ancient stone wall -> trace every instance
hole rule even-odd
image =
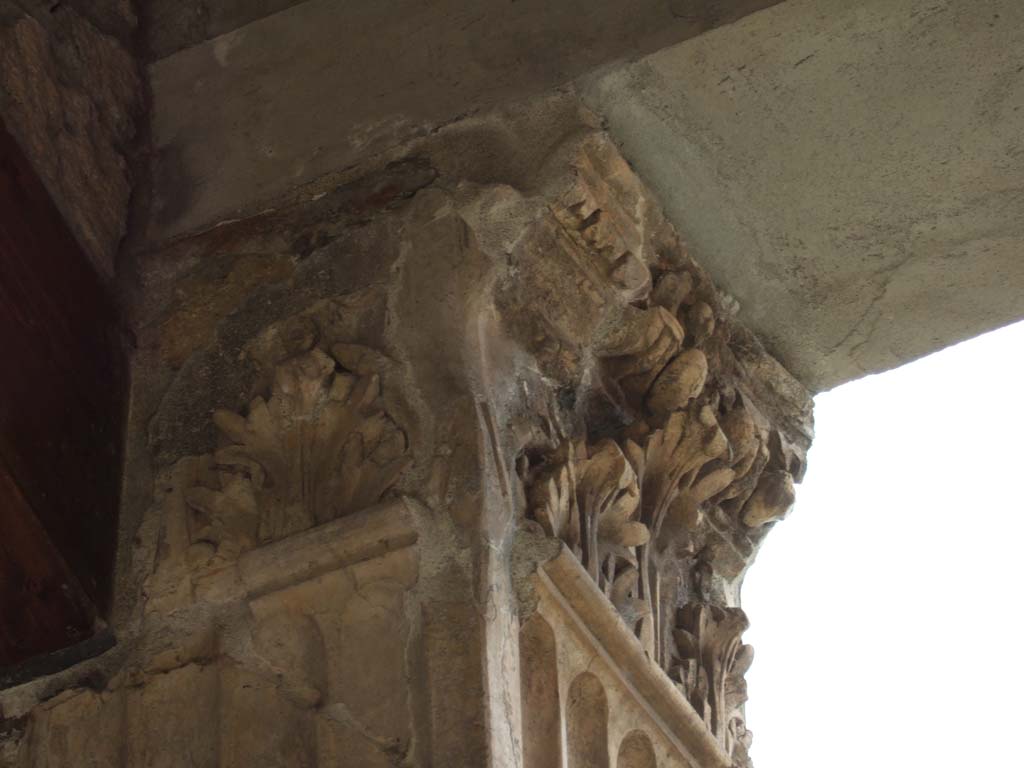
[[[86,752],[100,765],[298,765],[536,766],[568,764],[728,766],[746,761],[742,675],[752,656],[741,640],[740,580],[767,530],[788,511],[812,433],[808,395],[733,318],[735,307],[711,283],[596,121],[567,93],[491,115],[463,120],[301,191],[281,208],[139,252],[136,337],[115,650],[67,672],[0,694],[10,724],[0,766],[68,765]]]
[[[114,273],[118,249],[125,232],[133,181],[128,158],[142,118],[143,85],[133,51],[137,20],[131,0],[43,2],[39,0],[0,0],[0,118],[30,159],[84,250],[100,273],[110,278]]]

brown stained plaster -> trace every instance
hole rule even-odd
[[[136,323],[146,326],[162,315],[158,308],[166,306],[165,312],[195,313],[193,319],[177,319],[173,313],[166,320],[172,333],[177,324],[201,328],[205,319],[207,328],[228,314],[258,286],[287,281],[297,265],[317,251],[329,246],[347,228],[357,227],[397,206],[434,181],[437,172],[423,161],[415,158],[393,163],[305,201],[292,201],[289,205],[242,220],[225,223],[209,231],[168,244],[145,256],[140,256],[141,283],[133,313]],[[184,299],[193,309],[174,310]]]

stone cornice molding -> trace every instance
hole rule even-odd
[[[559,555],[539,568],[534,580],[540,601],[539,612],[551,623],[559,624],[556,612],[564,624],[571,627],[581,650],[602,658],[603,668],[598,677],[608,674],[616,680],[645,714],[657,737],[669,744],[679,758],[695,768],[732,768],[732,761],[687,699],[648,655],[638,639],[628,628],[575,556],[563,548]]]

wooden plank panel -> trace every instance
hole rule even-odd
[[[92,635],[94,619],[92,606],[63,560],[40,525],[17,486],[4,467],[0,466],[0,602],[0,669],[36,655],[56,651]]]
[[[0,121],[0,463],[5,469],[7,487],[0,499],[2,557],[25,560],[18,547],[39,557],[55,558],[48,575],[59,582],[69,573],[102,614],[110,603],[116,545],[126,383],[126,357],[115,305],[25,158]],[[83,616],[45,590],[37,596],[38,605],[27,607],[23,593],[0,584],[0,598],[15,600],[14,604],[0,603],[3,624],[20,621],[20,616],[40,616],[40,627],[51,625],[61,604],[67,611],[68,627],[81,628]],[[49,538],[50,549],[36,539],[40,530]],[[15,578],[5,569],[4,578]]]

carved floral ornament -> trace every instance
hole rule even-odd
[[[750,624],[740,608],[728,608],[702,603],[689,603],[678,611],[674,635],[677,661],[672,670],[673,677],[682,684],[690,702],[712,733],[739,766],[748,765],[747,753],[753,737],[746,728],[742,708],[748,696],[744,676],[753,660],[753,648],[742,643],[740,637]]]
[[[647,618],[653,621],[647,640],[655,644],[651,654],[658,658],[657,572],[650,560],[652,540],[656,542],[668,517],[686,528],[696,527],[701,503],[725,489],[735,476],[735,471],[724,465],[701,475],[700,470],[727,451],[728,442],[707,406],[689,412],[674,412],[664,427],[648,434],[641,445],[627,438],[622,446],[607,438],[589,449],[585,443],[567,443],[563,448],[564,455],[533,488],[532,513],[548,534],[560,538],[578,554],[584,566],[631,626]]]
[[[356,345],[333,345],[330,355],[316,348],[285,360],[276,366],[269,396],[253,399],[245,416],[221,409],[212,415],[224,445],[211,455],[192,457],[179,463],[180,493],[169,505],[164,534],[165,558],[173,562],[183,558],[194,565],[229,560],[257,545],[276,540],[367,507],[379,501],[393,485],[409,461],[406,436],[385,411],[380,395],[380,377],[367,369],[365,360],[373,358],[372,351]]]
[[[770,464],[772,435],[742,395],[708,391],[709,365],[705,353],[697,346],[714,332],[715,321],[709,306],[703,302],[679,309],[682,300],[666,300],[677,314],[660,305],[640,312],[639,334],[612,340],[602,356],[604,371],[618,389],[622,409],[637,416],[616,438],[606,437],[590,445],[584,440],[564,440],[538,464],[527,478],[530,514],[548,534],[564,540],[632,626],[649,617],[651,627],[637,629],[650,645],[651,655],[667,667],[669,662],[658,610],[659,569],[653,555],[674,550],[696,555],[710,516],[741,544],[752,530],[782,518],[793,503],[793,479],[789,470]],[[665,282],[685,289],[693,280],[669,273],[655,287],[654,296],[672,294],[660,289]],[[688,336],[680,317],[695,318],[696,332]]]
[[[620,428],[602,427],[603,437],[592,441],[552,434],[553,448],[521,473],[527,486],[528,514],[551,536],[563,540],[642,642],[649,656],[671,675],[736,765],[746,765],[750,735],[743,722],[744,675],[753,651],[739,640],[748,623],[741,609],[725,605],[715,549],[732,549],[735,560],[748,563],[768,525],[786,516],[794,500],[794,456],[779,430],[765,417],[740,383],[743,372],[725,365],[730,329],[696,290],[698,279],[686,271],[662,271],[645,301],[631,300],[620,326],[607,335],[597,352],[601,384],[620,415]]]
[[[530,517],[571,549],[655,661],[673,676],[729,754],[741,760],[749,739],[742,720],[742,677],[751,653],[738,639],[747,622],[713,590],[720,577],[712,549],[732,547],[738,559],[749,557],[763,528],[786,514],[793,500],[793,471],[784,440],[728,360],[730,323],[699,273],[659,263],[654,271],[630,252],[586,236],[601,218],[580,210],[579,235],[591,255],[596,248],[603,266],[585,273],[597,304],[617,321],[609,332],[581,341],[580,367],[588,365],[619,419],[589,436],[554,434],[546,454],[521,466]],[[290,535],[376,503],[393,486],[409,459],[406,437],[384,409],[372,352],[348,344],[291,354],[276,366],[270,392],[253,400],[244,415],[220,410],[213,417],[223,443],[214,453],[179,461],[177,489],[168,500],[164,538],[165,562],[212,568],[255,546]],[[603,277],[618,288],[603,290]]]

